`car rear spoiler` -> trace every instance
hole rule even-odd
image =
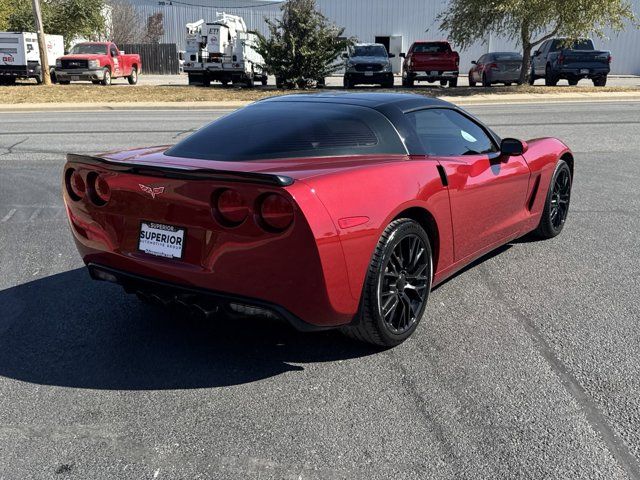
[[[264,184],[278,186],[288,186],[294,183],[294,179],[288,176],[255,172],[243,172],[209,169],[152,164],[125,162],[121,162],[96,156],[76,154],[67,154],[67,161],[89,165],[107,166],[112,170],[125,173],[154,176],[169,178],[199,180],[217,180],[237,182]]]

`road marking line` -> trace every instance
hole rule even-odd
[[[31,215],[29,218],[29,222],[30,221],[36,220],[35,219],[42,210],[42,208],[37,208]]]
[[[0,223],[3,223],[7,221],[16,213],[17,209],[14,208],[10,210],[8,214],[3,217],[0,221]]]

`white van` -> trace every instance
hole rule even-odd
[[[40,55],[37,34],[25,32],[0,32],[0,84],[6,85],[15,83],[16,79],[35,78],[37,83],[42,83],[42,73],[40,63]],[[50,73],[54,72],[56,58],[64,55],[64,48],[63,37],[59,35],[45,35]]]

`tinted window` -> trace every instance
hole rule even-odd
[[[443,53],[450,52],[450,48],[448,44],[442,43],[421,43],[419,44],[415,44],[413,49],[413,53]]]
[[[522,61],[522,57],[520,54],[516,53],[497,53],[493,54],[493,56],[496,61]]]
[[[300,102],[260,102],[223,117],[204,127],[170,149],[165,153],[170,156],[229,161],[236,161],[266,158],[302,157],[367,154],[404,154],[406,151],[396,131],[382,114],[370,108],[340,104]]]
[[[437,156],[456,156],[491,153],[499,150],[492,140],[479,125],[457,112],[449,109],[427,109],[406,114],[408,119],[415,129],[423,145],[426,154]]]
[[[478,60],[477,63],[482,64],[487,60],[487,56],[485,55],[481,56]]]
[[[589,39],[580,39],[576,41],[572,42],[567,40],[559,39],[554,41],[552,51],[558,51],[563,49],[580,50],[594,50],[593,42]]]
[[[372,45],[370,46],[355,46],[353,49],[352,56],[365,56],[380,57],[384,57],[388,55],[384,46],[378,45]]]
[[[107,54],[107,46],[99,44],[78,44],[70,49],[70,54]]]

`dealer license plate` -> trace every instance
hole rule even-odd
[[[589,74],[590,72],[590,70],[588,69],[581,69],[580,72],[582,74]]]
[[[368,76],[373,76],[374,72],[368,71],[367,71],[363,73],[365,74],[363,75]]]
[[[73,76],[72,74],[71,79],[73,81],[79,81],[80,79],[80,77],[78,76]]]
[[[185,238],[185,229],[169,225],[160,224],[151,222],[141,222],[138,247],[140,251],[150,254],[167,258],[182,258]]]

